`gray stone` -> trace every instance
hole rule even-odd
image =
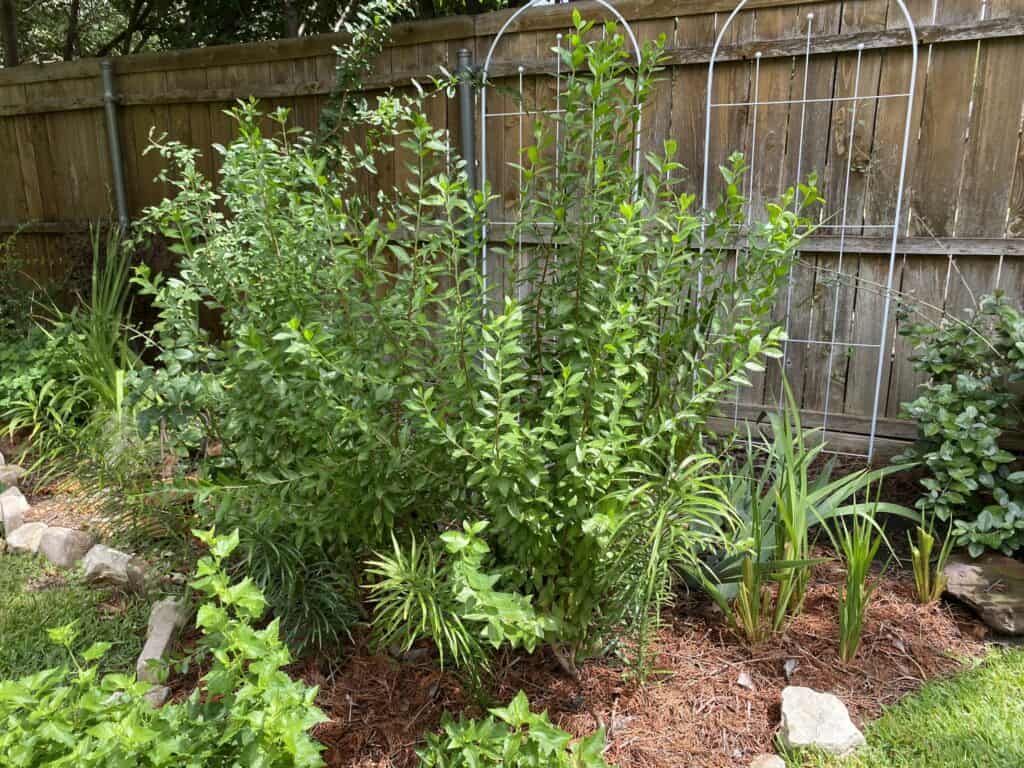
[[[39,546],[39,553],[56,565],[63,568],[71,568],[84,558],[93,546],[95,537],[85,532],[67,528],[54,526],[49,528],[43,533]]]
[[[30,522],[20,526],[7,537],[8,548],[13,552],[22,552],[37,553],[39,548],[41,539],[48,527],[42,522]]]
[[[105,583],[125,589],[141,592],[144,587],[144,576],[142,568],[132,556],[98,543],[88,551],[84,559],[85,580],[96,583]]]
[[[943,572],[947,580],[946,592],[971,607],[990,628],[1002,634],[1019,636],[1024,635],[1024,563],[994,552],[988,552],[976,559],[971,559],[967,554],[953,553]]]
[[[161,685],[155,685],[142,696],[155,708],[160,708],[168,701],[171,692],[169,687]]]
[[[755,757],[748,768],[786,768],[786,763],[782,758],[774,754],[763,754]]]
[[[864,736],[851,721],[846,706],[834,695],[817,692],[807,687],[789,686],[782,691],[782,714],[780,736],[783,746],[788,749],[814,747],[831,754],[844,755],[865,744]]]
[[[11,487],[0,494],[0,518],[3,524],[4,535],[8,536],[19,527],[24,524],[24,514],[30,509],[30,505],[17,487]]]
[[[12,465],[0,465],[0,485],[7,486],[13,486],[26,474],[26,470],[19,466],[11,464]]]
[[[149,621],[146,642],[138,659],[136,669],[138,680],[157,684],[159,680],[158,668],[150,662],[161,662],[167,657],[173,645],[177,632],[186,623],[187,617],[183,604],[173,599],[167,599],[156,602],[152,607]]]

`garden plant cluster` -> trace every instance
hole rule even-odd
[[[284,674],[292,649],[333,649],[366,627],[376,647],[398,653],[424,645],[484,697],[497,650],[548,651],[570,676],[587,657],[620,652],[641,681],[653,667],[647,649],[664,607],[681,584],[708,592],[738,634],[754,645],[777,633],[803,610],[818,533],[830,541],[847,572],[838,614],[843,661],[856,656],[877,553],[889,549],[880,516],[893,513],[915,521],[914,572],[922,602],[941,594],[941,565],[954,542],[1012,552],[1024,543],[1024,477],[997,439],[1021,420],[1009,382],[1024,375],[1024,319],[1000,296],[984,299],[976,318],[909,330],[930,381],[906,412],[921,424],[923,439],[899,465],[833,477],[815,432],[803,428],[794,398],[757,433],[722,439],[709,425],[720,404],[782,354],[783,334],[770,313],[822,202],[812,176],[749,217],[741,155],[722,168],[722,200],[710,213],[696,211],[671,142],[633,169],[633,132],[657,73],[662,44],[648,44],[638,68],[614,24],[599,34],[578,15],[560,53],[566,70],[557,154],[550,125],[541,121],[521,160],[521,202],[498,277],[481,275],[481,236],[491,192],[469,189],[462,161],[424,115],[421,95],[358,101],[350,75],[375,50],[393,6],[381,2],[343,56],[332,130],[311,135],[289,127],[287,111],[262,114],[254,101],[236,106],[237,139],[223,148],[219,181],[201,175],[198,150],[154,136],[170,195],[125,232],[95,237],[92,285],[74,310],[52,308],[34,329],[0,327],[0,411],[12,432],[29,438],[37,479],[70,472],[125,534],[168,542],[204,550],[194,584],[208,670],[189,700],[152,711],[141,698],[146,686],[124,675],[97,676],[98,645],[60,668],[0,684],[0,756],[10,765],[318,765],[316,692]],[[520,696],[482,720],[449,719],[420,752],[423,766],[604,766],[602,735],[574,742]],[[915,512],[883,500],[883,479],[913,461],[926,468],[925,492]],[[390,154],[407,167],[402,187],[367,195],[361,182]],[[131,265],[138,246],[156,239],[178,256],[173,274]],[[129,322],[137,302],[151,306],[157,321],[146,328]],[[529,259],[519,259],[514,245],[529,234]],[[73,627],[50,633],[68,647]]]

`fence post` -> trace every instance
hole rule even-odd
[[[457,73],[459,80],[458,86],[460,109],[461,151],[465,164],[468,184],[471,191],[477,191],[475,122],[473,69],[471,52],[465,48],[457,50]]]
[[[115,92],[113,66],[111,60],[103,60],[100,65],[103,90],[103,98],[105,110],[105,118],[118,221],[122,231],[128,227],[129,217],[126,195],[123,163],[118,125],[117,104],[117,97]]]

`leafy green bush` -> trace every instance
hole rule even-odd
[[[900,458],[920,461],[929,472],[921,482],[926,490],[916,505],[925,517],[926,528],[931,529],[933,517],[951,526],[954,539],[976,557],[989,548],[1011,554],[1024,546],[1024,471],[1013,470],[1014,455],[1000,446],[1000,439],[1007,430],[1020,428],[1024,421],[1021,399],[1013,384],[1024,380],[1024,316],[1006,297],[999,294],[982,297],[976,310],[965,321],[945,315],[938,324],[923,323],[904,324],[899,331],[915,345],[915,369],[929,375],[918,398],[902,406],[904,414],[918,423],[919,441]]]
[[[419,100],[387,98],[362,118],[367,136],[357,150],[324,146],[286,128],[286,113],[273,114],[276,134],[267,136],[254,103],[238,106],[239,139],[226,148],[219,187],[198,174],[195,150],[159,140],[154,146],[172,165],[164,178],[177,194],[147,212],[146,224],[166,237],[181,256],[179,275],[168,279],[141,270],[136,281],[161,313],[155,332],[162,367],[143,373],[159,400],[143,416],[166,427],[193,451],[216,444],[201,462],[200,509],[212,523],[243,528],[242,550],[286,624],[311,641],[331,641],[359,611],[318,592],[320,610],[295,613],[313,580],[303,568],[274,569],[286,541],[304,554],[301,559],[368,585],[380,641],[408,646],[421,637],[431,637],[448,659],[480,669],[486,646],[548,644],[569,670],[623,624],[644,628],[668,594],[674,562],[690,561],[731,522],[728,508],[704,477],[714,460],[703,454],[702,434],[719,401],[780,352],[781,329],[770,327],[770,309],[807,224],[802,211],[820,200],[813,185],[803,185],[767,207],[766,222],[748,225],[741,194],[742,157],[730,161],[722,204],[707,217],[692,210],[693,197],[676,189],[680,171],[672,145],[648,157],[638,183],[630,150],[636,117],[649,93],[660,49],[650,45],[638,72],[613,24],[599,37],[579,16],[562,55],[568,66],[560,128],[566,147],[552,168],[549,135],[542,130],[524,154],[523,217],[498,255],[501,278],[485,282],[478,269],[487,192],[471,195],[445,135],[427,124]],[[396,141],[410,177],[403,187],[368,200],[357,182]],[[514,245],[527,230],[538,241],[529,265],[522,265]],[[201,310],[217,318],[216,334],[200,323]]]
[[[150,686],[122,673],[99,676],[95,664],[109,649],[109,643],[96,643],[77,657],[71,650],[76,635],[71,625],[49,631],[52,639],[67,650],[69,664],[14,680],[0,681],[0,763],[27,767],[66,765],[101,768],[113,766],[263,766],[285,768],[322,765],[319,747],[306,732],[325,718],[313,704],[317,689],[290,680],[281,668],[292,659],[279,637],[276,620],[263,629],[253,627],[265,611],[264,597],[250,580],[232,584],[223,569],[223,562],[238,544],[237,532],[229,538],[198,533],[210,546],[210,555],[200,561],[194,587],[206,596],[197,618],[211,652],[212,665],[187,701],[154,709],[143,697]]]
[[[574,743],[571,736],[551,723],[546,713],[536,714],[531,712],[526,695],[521,690],[507,707],[491,709],[490,716],[481,720],[454,720],[446,715],[442,725],[443,735],[429,735],[427,747],[419,752],[421,768],[609,768],[603,757],[604,733],[600,731]]]

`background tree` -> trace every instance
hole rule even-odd
[[[335,32],[369,0],[316,0],[304,3],[288,0],[0,0],[0,22],[5,44],[4,66],[12,66],[21,61],[45,62],[78,58],[130,54],[148,50],[181,49],[233,43],[240,43]],[[465,13],[478,13],[518,4],[520,0],[417,0],[412,10],[420,18]]]
[[[16,10],[14,0],[0,0],[0,33],[3,37],[4,47],[4,66],[16,66],[19,62],[19,55]]]

